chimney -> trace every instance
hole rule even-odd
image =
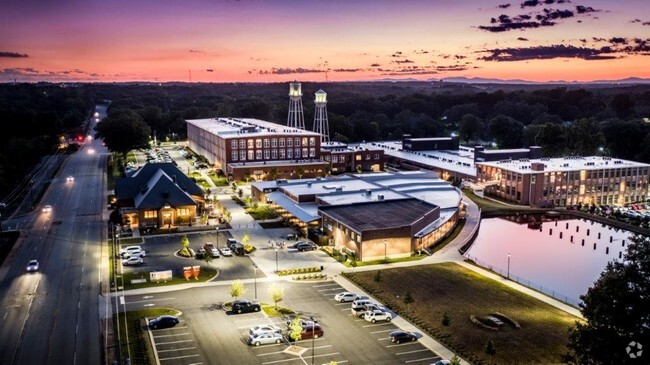
[[[307,182],[307,187],[311,187],[312,186],[312,182]]]
[[[365,195],[368,196],[370,196],[372,191],[370,189],[366,189]]]
[[[382,201],[384,200],[384,196],[383,194],[379,194],[378,197],[378,201]]]

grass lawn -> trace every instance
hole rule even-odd
[[[253,207],[246,208],[245,210],[253,219],[258,220],[264,220],[273,219],[278,217],[276,213],[271,209],[267,206],[260,205],[255,208]]]
[[[146,271],[123,273],[124,284],[124,289],[126,290],[143,288],[164,286],[188,283],[189,282],[205,282],[213,277],[217,274],[217,270],[214,268],[208,268],[202,265],[198,280],[193,278],[187,280],[182,277],[178,277],[174,276],[171,280],[164,282],[156,283],[158,282],[148,282],[150,272]],[[147,282],[136,284],[131,284],[131,280],[135,279],[147,279]],[[200,265],[200,263],[192,262],[186,266],[193,266]]]
[[[500,283],[482,276],[457,264],[441,264],[381,270],[380,282],[375,281],[377,271],[344,274],[394,310],[472,363],[525,364],[548,364],[561,363],[561,356],[567,351],[565,346],[568,341],[568,330],[577,318],[538,300],[523,294]],[[483,329],[470,321],[469,316],[484,317],[495,312],[499,312],[518,322],[522,329],[516,329],[506,324],[498,331]],[[494,343],[497,353],[491,358],[483,352],[489,340]],[[401,300],[408,291],[414,300],[408,307],[410,313],[406,313],[407,305]],[[449,326],[442,326],[443,313],[448,315],[450,322]]]
[[[222,175],[219,175],[213,174],[212,173],[208,175],[209,177],[213,182],[216,186],[229,186],[230,184],[226,177]]]
[[[141,327],[141,319],[146,318],[153,318],[165,314],[178,315],[180,312],[174,309],[159,308],[155,309],[150,309],[126,312],[126,317],[128,332],[128,345],[132,364],[141,364],[145,365],[150,364],[147,343],[144,338],[147,334],[146,329]],[[124,324],[124,316],[120,314],[119,332],[123,346],[123,358],[127,358],[128,354],[126,346],[127,342],[127,333]],[[118,329],[117,317],[113,314],[113,326],[116,333]],[[117,332],[115,340],[117,343]]]
[[[266,313],[267,316],[272,317],[282,316],[295,314],[296,312],[290,309],[278,306],[277,309],[274,304],[271,304],[261,303],[262,310]]]

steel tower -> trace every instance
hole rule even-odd
[[[321,144],[328,143],[330,142],[329,133],[329,128],[328,121],[327,110],[326,106],[327,102],[326,98],[327,94],[321,89],[315,93],[315,103],[314,126],[314,132],[321,134]]]
[[[303,109],[301,98],[302,96],[301,87],[301,83],[295,81],[290,83],[290,90],[289,94],[290,98],[289,110],[288,115],[287,126],[296,128],[304,130],[305,129]]]

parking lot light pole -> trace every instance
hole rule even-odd
[[[278,249],[279,248],[275,247],[275,251],[276,267],[276,274],[279,273],[278,264]]]
[[[507,278],[509,279],[510,263],[511,256],[510,253],[508,253],[507,258],[508,258],[507,265]]]
[[[385,238],[384,242],[385,252],[385,257],[384,261],[387,262],[387,241]]]
[[[255,272],[254,281],[254,295],[256,301],[257,299],[257,287],[256,283],[257,275],[257,265],[254,264],[254,274]]]
[[[313,316],[310,316],[310,320],[312,321],[312,361],[312,365],[314,365],[314,351],[315,333],[315,320]]]
[[[214,228],[216,229],[216,244],[218,250],[219,248],[219,227]]]

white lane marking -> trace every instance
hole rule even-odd
[[[159,343],[155,344],[157,345],[164,345],[178,343],[188,342],[192,342],[194,340],[190,339],[188,340],[181,340],[169,342]]]
[[[162,298],[158,299],[153,299],[145,300],[133,301],[129,301],[129,304],[135,304],[139,303],[155,301],[172,300],[177,299],[175,298]]]
[[[394,330],[393,329],[389,329],[387,330],[373,331],[369,333],[373,334],[386,332],[390,332]]]
[[[181,356],[166,358],[162,358],[158,359],[161,361],[168,360],[174,360],[184,358],[194,357],[198,357],[200,355],[198,354],[192,354],[194,355],[189,355]]]
[[[387,345],[386,347],[390,348],[395,347],[401,347],[401,346],[417,344],[419,342],[413,341],[409,341],[411,342],[406,342],[398,344],[392,345]]]
[[[329,284],[323,284],[311,286],[315,288],[319,287],[334,286],[339,286],[339,284],[335,283],[331,283]]]
[[[155,304],[151,303],[147,304],[142,305],[145,307],[148,307],[155,306]]]
[[[418,359],[409,360],[405,361],[405,363],[409,363],[421,361],[426,361],[439,360],[442,358],[439,356],[435,356],[437,357],[430,357]]]
[[[177,351],[192,350],[198,348],[196,347],[189,347],[185,348],[179,348],[164,350],[158,350],[158,353],[164,352]]]
[[[415,353],[419,352],[423,352],[430,351],[430,350],[425,348],[426,349],[412,350],[414,351],[401,352],[395,354],[397,355],[401,355]]]

